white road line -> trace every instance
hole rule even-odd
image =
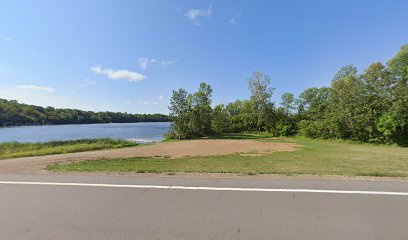
[[[349,190],[330,190],[308,189],[282,189],[278,188],[274,189],[262,188],[241,188],[219,187],[199,187],[177,186],[146,185],[103,184],[83,183],[70,183],[48,182],[22,182],[4,181],[0,181],[0,184],[9,185],[35,185],[58,186],[67,186],[90,187],[122,188],[149,189],[164,189],[187,190],[196,190],[219,191],[227,191],[250,192],[277,192],[300,193],[315,193],[338,194],[346,194],[369,195],[380,195],[403,196],[408,196],[408,192],[399,192],[377,191],[371,191]]]

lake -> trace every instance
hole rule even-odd
[[[142,123],[118,123],[96,124],[84,124],[62,125],[29,126],[25,126],[4,128],[0,128],[0,142],[9,142],[13,141],[22,142],[41,142],[67,140],[73,140],[89,138],[101,138],[124,139],[129,139],[138,142],[146,142],[163,140],[163,135],[170,129],[170,122],[144,122]]]

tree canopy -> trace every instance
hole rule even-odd
[[[25,104],[21,104],[14,100],[10,100],[0,99],[0,127],[27,125],[44,125],[48,124],[52,125],[65,124],[78,124],[101,123],[120,123],[143,122],[160,122],[169,121],[169,117],[162,114],[135,114],[115,112],[99,112],[85,111],[74,109],[59,109],[51,107],[43,107]]]
[[[283,93],[280,107],[275,105],[271,98],[273,93],[271,78],[267,75],[259,71],[255,72],[248,78],[249,88],[251,96],[249,100],[237,100],[225,105],[219,104],[212,108],[211,103],[212,87],[205,83],[201,83],[198,92],[189,95],[184,89],[174,91],[170,107],[170,114],[174,120],[170,137],[185,138],[205,136],[227,132],[258,131],[265,131],[277,136],[302,135],[308,137],[330,139],[328,138],[347,139],[363,142],[388,143],[396,143],[402,145],[408,145],[408,45],[404,45],[396,56],[389,60],[386,66],[378,62],[372,64],[360,75],[355,65],[348,65],[341,68],[333,78],[330,86],[318,88],[314,87],[306,89],[296,98],[292,93]]]

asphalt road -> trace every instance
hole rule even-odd
[[[17,239],[38,239],[42,240],[71,239],[178,239],[339,239],[408,239],[408,185],[408,181],[348,180],[249,178],[240,179],[131,176],[99,176],[55,175],[45,174],[43,175],[0,175],[0,239],[10,240]],[[334,190],[327,193],[320,190]],[[174,189],[168,186],[180,186]],[[283,188],[287,192],[280,192]],[[396,194],[385,195],[391,192]],[[51,183],[55,185],[43,185]]]

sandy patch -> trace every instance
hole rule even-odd
[[[295,151],[298,145],[293,143],[263,142],[252,140],[192,140],[190,141],[184,141],[168,143],[160,143],[140,148],[137,154],[141,156],[167,156],[173,158],[179,158],[189,156],[206,156],[225,155],[237,153],[244,154],[266,154],[270,152],[291,151]]]
[[[34,172],[43,170],[46,166],[52,163],[64,163],[73,161],[86,160],[108,159],[119,158],[142,157],[156,157],[179,158],[191,156],[204,156],[225,155],[237,153],[247,156],[257,156],[267,154],[272,152],[295,151],[299,145],[295,143],[269,142],[264,142],[253,140],[192,140],[188,141],[184,141],[163,143],[159,143],[151,145],[118,149],[95,151],[75,153],[54,155],[0,160],[0,172],[8,173]]]

